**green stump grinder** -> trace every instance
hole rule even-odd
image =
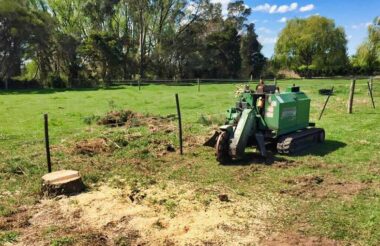
[[[318,143],[324,142],[325,136],[325,131],[320,128],[315,128],[315,124],[309,121],[310,105],[310,100],[305,93],[301,92],[299,87],[293,85],[284,92],[280,93],[278,87],[271,85],[260,84],[255,91],[250,90],[246,85],[243,91],[239,93],[236,105],[227,110],[226,121],[225,125],[221,126],[219,131],[215,132],[214,136],[203,145],[208,146],[215,147],[217,161],[221,163],[227,163],[232,160],[241,159],[244,155],[246,147],[256,147],[259,151],[261,156],[267,158],[267,147],[269,143],[276,147],[278,153],[283,154],[292,154],[305,148]]]

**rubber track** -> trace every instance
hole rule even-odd
[[[307,129],[300,131],[302,132],[297,132],[293,133],[280,137],[277,143],[277,149],[278,153],[285,154],[290,154],[295,153],[310,146],[311,145],[321,141],[320,138],[320,134],[323,132],[324,135],[324,130],[321,128],[309,128]]]

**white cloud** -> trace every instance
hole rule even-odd
[[[277,5],[274,5],[270,7],[269,12],[270,13],[275,13],[277,9]]]
[[[252,8],[252,12],[269,12],[269,11],[271,7],[272,6],[267,3],[264,3],[266,4],[256,6]],[[277,7],[276,4],[275,6]]]
[[[278,7],[277,12],[278,13],[284,13],[296,10],[298,6],[298,4],[294,2],[295,3],[290,4],[289,6],[287,5],[282,5]]]
[[[366,28],[371,25],[372,25],[372,22],[368,22],[364,23],[361,23],[352,25],[351,28],[354,29],[359,29]]]
[[[282,18],[278,20],[278,22],[283,23],[284,23],[288,20],[287,19],[286,17],[282,17]]]
[[[300,7],[300,12],[305,12],[313,10],[315,8],[314,4],[310,4]]]
[[[252,12],[261,12],[273,14],[274,13],[284,13],[294,11],[298,8],[298,3],[294,2],[289,5],[280,5],[282,6],[275,5],[271,5],[267,3],[260,5],[258,5],[252,8]]]
[[[277,42],[278,37],[271,37],[259,36],[258,38],[259,42],[263,45],[274,44]]]

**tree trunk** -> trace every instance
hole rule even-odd
[[[143,78],[144,70],[144,34],[144,30],[145,24],[144,26],[143,10],[141,6],[140,11],[140,45],[140,61],[139,72],[140,78]]]
[[[50,196],[55,196],[64,194],[65,195],[75,194],[80,192],[84,190],[85,186],[82,181],[81,177],[78,171],[68,170],[63,170],[54,172],[46,174],[42,178],[43,183],[42,186],[42,190],[43,194]]]

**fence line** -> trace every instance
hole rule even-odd
[[[178,85],[182,85],[187,83],[195,86],[199,83],[203,84],[210,83],[216,83],[216,82],[221,84],[226,83],[255,83],[259,82],[259,79],[252,79],[254,80],[246,79],[225,79],[209,78],[205,79],[197,78],[192,79],[182,79],[178,80],[162,79],[152,79],[130,80],[110,80],[111,86],[126,85],[139,86],[139,82],[141,85],[154,84],[159,84]],[[275,82],[280,83],[292,81],[304,81],[305,78],[282,79],[270,78],[263,78],[264,81],[269,84],[272,82],[275,83]],[[352,79],[352,77],[336,77],[338,78],[330,77],[323,77],[319,78],[311,78],[307,80],[315,80],[319,79],[328,80],[330,79],[333,80],[345,81],[350,82]],[[370,77],[355,77],[356,80],[370,79]],[[380,82],[380,78],[372,78],[373,82],[378,81]]]
[[[41,120],[41,129],[37,131],[29,131],[28,134],[18,135],[12,134],[8,135],[0,132],[0,142],[10,142],[12,141],[20,143],[26,143],[26,144],[39,142],[43,142],[43,136],[42,117]],[[51,139],[54,141],[59,141],[66,138],[73,137],[71,136],[78,133],[82,133],[92,127],[98,125],[94,122],[93,124],[85,124],[80,127],[70,128],[66,131],[59,131],[55,130],[53,125],[51,131]],[[339,90],[339,87],[345,87],[349,88],[351,80],[347,80],[346,82],[342,83],[334,84]],[[310,86],[320,86],[322,89],[322,86],[326,86],[326,84],[320,85],[317,83],[309,83],[301,86],[307,88]],[[224,114],[197,114],[198,118],[202,116],[208,117],[219,116]],[[224,79],[199,79],[199,81],[227,81]],[[293,80],[277,80],[277,84],[287,83]],[[194,84],[198,83],[198,79],[187,79],[181,81],[193,81]],[[356,83],[357,86],[365,86],[367,89],[368,83]],[[380,82],[380,78],[373,78],[374,85],[377,85],[377,82]],[[238,80],[232,80],[235,82],[254,82],[256,81]],[[276,82],[273,80],[266,80],[267,85]],[[99,125],[101,126],[110,127],[115,125],[113,124],[109,124],[105,125]],[[17,124],[21,124],[30,120],[22,120]],[[71,123],[77,123],[77,121],[64,121]],[[174,82],[169,80],[157,80],[161,82],[166,81]],[[54,119],[60,119],[62,118],[51,118]],[[331,84],[334,85],[333,80]],[[367,76],[365,79],[369,79]],[[376,92],[376,97],[378,94]]]
[[[200,78],[168,79],[148,79],[117,79],[108,81],[108,87],[109,86],[128,85],[135,86],[151,84],[183,85],[188,84],[193,85],[211,83],[221,83],[219,84],[228,83],[254,83],[260,80],[256,78],[252,79],[248,78],[246,79],[212,78]],[[362,76],[343,76],[341,77],[324,77],[302,78],[278,78],[277,81],[281,83],[285,81],[301,81],[306,79],[309,80],[316,80],[320,79],[327,80],[338,80],[340,81],[345,80],[350,81],[354,78],[357,80],[369,79],[372,78],[373,82],[380,81],[380,77]],[[103,81],[88,81],[87,86],[81,87],[70,87],[66,89],[97,88],[102,88],[104,84],[107,84]],[[41,87],[27,88],[17,88],[13,89],[8,87],[8,90],[41,90],[46,88]],[[263,78],[263,80],[267,82],[272,81],[274,82],[277,79],[274,77]],[[5,86],[0,86],[0,91],[6,91]],[[69,84],[74,84],[72,80]],[[74,81],[81,81],[79,80],[74,80]]]

